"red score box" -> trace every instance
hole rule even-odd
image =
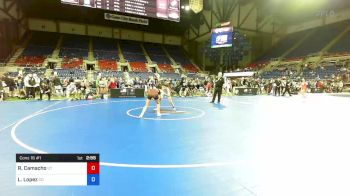
[[[87,165],[87,174],[99,174],[100,172],[100,166],[99,162],[88,162]]]

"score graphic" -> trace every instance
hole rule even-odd
[[[82,186],[99,185],[100,181],[100,171],[99,154],[16,154],[16,185],[19,186]]]
[[[99,175],[100,171],[99,170],[99,166],[100,166],[98,162],[88,162],[87,167],[87,185],[99,185]]]

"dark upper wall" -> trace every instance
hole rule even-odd
[[[151,18],[147,18],[151,21],[148,26],[130,24],[126,23],[108,21],[104,20],[104,13],[116,13],[114,12],[97,9],[61,4],[60,0],[20,0],[23,10],[28,17],[42,18],[60,20],[82,23],[91,24],[96,24],[104,26],[119,27],[144,31],[150,32],[167,34],[174,35],[183,35],[185,29],[187,29],[190,24],[189,21],[190,21],[189,17],[182,17],[180,23],[157,19]],[[123,15],[129,15],[124,13],[123,13]],[[134,17],[140,17],[139,15]]]

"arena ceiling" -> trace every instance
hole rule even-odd
[[[350,8],[350,0],[255,0],[261,10],[262,14],[267,15],[271,14],[282,22],[288,24],[293,24],[302,22],[310,20],[314,18],[321,17],[329,15],[334,14],[338,11],[343,9]]]

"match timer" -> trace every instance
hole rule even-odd
[[[16,185],[19,186],[83,186],[100,185],[100,161],[99,154],[16,154]]]

